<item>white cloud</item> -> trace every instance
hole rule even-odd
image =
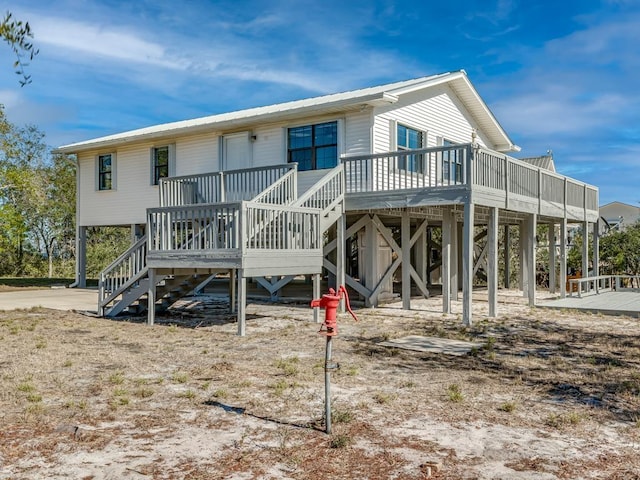
[[[30,20],[33,30],[38,32],[38,44],[43,45],[40,50],[49,50],[45,46],[53,46],[60,55],[73,55],[77,52],[93,57],[100,57],[113,60],[153,65],[173,69],[183,69],[187,66],[185,62],[179,59],[169,57],[165,46],[143,39],[138,35],[125,29],[61,18],[32,15]]]

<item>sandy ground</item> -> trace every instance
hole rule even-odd
[[[413,301],[411,311],[403,311],[397,303],[376,309],[358,309],[358,324],[347,315],[340,316],[339,336],[334,340],[334,358],[341,366],[332,376],[333,434],[324,434],[324,338],[318,334],[309,309],[305,305],[253,303],[248,308],[247,337],[237,337],[234,320],[222,298],[207,296],[186,301],[151,328],[140,319],[108,320],[51,310],[35,309],[0,313],[0,479],[265,479],[384,478],[519,479],[640,479],[640,323],[635,319],[530,309],[516,292],[501,292],[501,317],[486,320],[486,305],[476,301],[474,327],[462,327],[458,302],[452,315],[442,315],[439,299]],[[424,335],[485,344],[462,357],[381,347],[378,343],[408,335]]]

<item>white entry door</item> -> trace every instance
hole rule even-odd
[[[223,136],[223,147],[222,151],[223,163],[223,170],[235,170],[253,167],[252,154],[252,145],[250,141],[250,136],[249,132],[242,132]]]

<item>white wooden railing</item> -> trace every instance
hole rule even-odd
[[[150,209],[147,210],[148,223],[149,250],[160,251],[178,251],[234,249],[240,249],[240,242],[237,225],[239,221],[241,204],[240,202],[179,206]]]
[[[271,186],[284,175],[297,168],[297,164],[280,164],[271,166],[184,176],[161,178],[159,184],[160,206],[163,207],[218,203],[219,202],[233,202],[253,199]]]
[[[251,200],[252,202],[269,204],[286,205],[292,204],[297,198],[297,163],[290,164],[291,169],[272,184]]]
[[[321,238],[319,230],[320,210],[299,207],[263,204],[243,201],[231,203],[148,209],[149,251],[182,252],[208,251],[209,253],[233,250],[238,252],[255,249],[296,250],[315,249],[319,248]]]
[[[342,161],[345,167],[346,185],[346,193],[382,192],[409,189],[421,189],[429,187],[466,185],[471,155],[471,144],[384,153],[378,154],[342,157]]]
[[[101,316],[104,312],[104,307],[114,298],[121,294],[135,282],[144,276],[147,271],[146,263],[147,243],[147,237],[143,236],[126,251],[115,260],[100,273],[99,282],[98,305],[98,312]]]
[[[337,204],[343,200],[345,187],[344,180],[345,177],[343,165],[339,165],[331,170],[324,176],[311,188],[304,193],[295,203],[296,206],[311,208],[316,208],[325,211],[334,208]]]
[[[578,297],[582,297],[585,293],[597,294],[612,291],[631,291],[640,292],[640,275],[601,275],[597,276],[572,279],[568,281],[570,286],[569,291],[569,296],[573,296],[574,290]]]
[[[531,205],[531,210],[542,212],[544,204],[550,204],[560,209],[571,208],[575,216],[581,211],[598,212],[598,188],[538,167],[506,155],[470,144],[450,146],[367,155],[344,157],[346,193],[351,194],[445,187],[460,187],[490,191],[503,195],[507,203],[512,199]]]

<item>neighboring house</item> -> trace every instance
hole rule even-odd
[[[393,275],[401,270],[403,307],[409,309],[412,283],[427,297],[430,274],[438,267],[443,285],[443,310],[448,313],[460,287],[463,293],[463,321],[471,323],[471,294],[474,270],[474,225],[487,225],[488,239],[484,261],[488,274],[490,315],[496,315],[498,224],[521,227],[521,286],[533,304],[535,289],[535,227],[539,221],[560,227],[560,235],[565,236],[567,221],[597,222],[598,189],[506,154],[519,151],[482,100],[463,71],[459,71],[363,89],[140,129],[59,147],[58,152],[77,155],[78,195],[78,283],[84,284],[86,227],[128,224],[141,238],[101,275],[99,310],[112,316],[142,298],[164,306],[211,274],[229,271],[231,304],[237,297],[239,333],[244,335],[244,312],[247,277],[253,277],[273,293],[296,274],[313,275],[315,296],[319,295],[319,278],[323,268],[353,289],[371,306],[391,293]],[[350,246],[349,258],[355,246],[357,267],[345,273],[345,244]],[[436,245],[430,238],[433,228],[442,228],[442,245]],[[564,262],[560,262],[560,285],[564,284]],[[153,322],[155,308],[149,308],[149,323]],[[438,259],[433,254],[434,246],[441,251]]]
[[[640,221],[640,207],[615,201],[602,206],[599,209],[601,220],[600,233],[604,234],[610,231],[619,231],[623,230],[628,226]]]

